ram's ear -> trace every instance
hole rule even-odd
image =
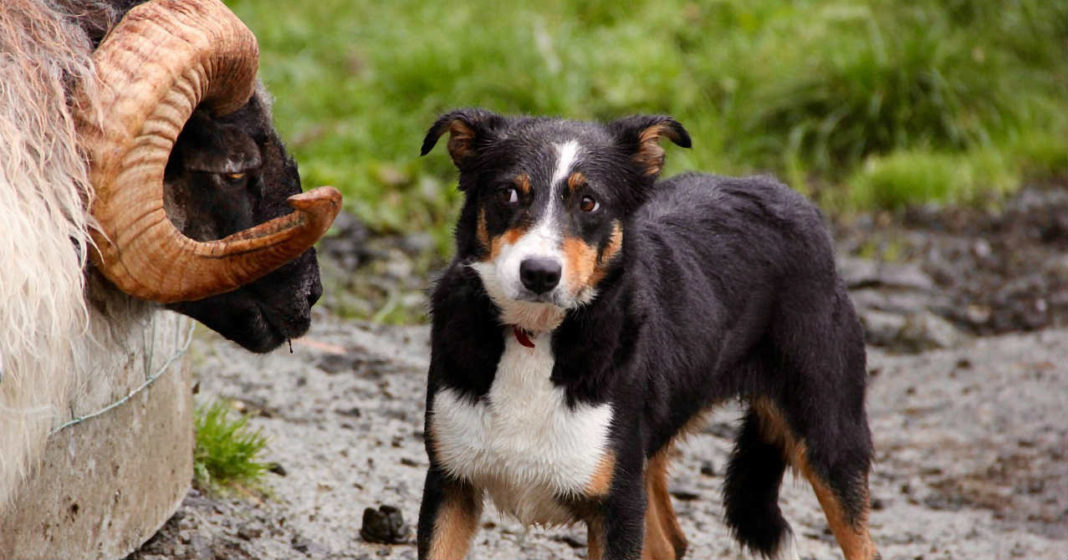
[[[503,129],[506,122],[505,118],[492,112],[481,109],[463,109],[452,111],[441,116],[429,129],[422,144],[421,155],[426,155],[436,144],[440,136],[448,131],[450,136],[447,146],[454,163],[459,168],[482,147],[486,145],[496,138],[498,132]]]
[[[641,168],[643,175],[656,177],[660,172],[664,163],[664,151],[659,142],[661,138],[667,138],[679,146],[686,148],[692,147],[689,134],[682,125],[671,117],[656,115],[633,115],[611,122],[608,126],[622,148],[630,153],[633,161]]]

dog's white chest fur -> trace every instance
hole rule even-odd
[[[498,508],[525,523],[554,524],[571,522],[571,515],[555,498],[562,496],[580,496],[588,488],[606,449],[612,410],[609,404],[568,406],[563,389],[555,387],[550,380],[554,362],[549,334],[543,334],[534,339],[535,348],[527,348],[518,342],[509,327],[505,334],[505,348],[498,364],[495,379],[486,397],[476,402],[448,388],[436,392],[432,405],[431,425],[439,461],[448,473],[485,489]]]

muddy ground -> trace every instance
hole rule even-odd
[[[918,210],[899,217],[865,217],[836,227],[840,250],[839,266],[861,313],[869,341],[869,411],[877,448],[872,481],[872,534],[885,559],[1010,558],[1068,560],[1068,328],[1068,192],[1061,188],[1027,189],[995,212]],[[278,462],[284,475],[268,474],[269,498],[217,498],[193,491],[175,517],[131,559],[314,559],[416,558],[411,538],[399,545],[368,544],[359,535],[364,508],[395,505],[410,523],[416,518],[426,461],[422,445],[424,382],[428,353],[426,327],[385,327],[338,317],[336,301],[319,312],[310,334],[287,350],[255,357],[205,331],[190,350],[200,382],[199,401],[219,397],[233,400],[271,440],[266,460]],[[740,409],[729,405],[712,416],[704,428],[680,448],[671,482],[682,525],[692,544],[688,558],[743,558],[723,526],[720,485]],[[421,281],[411,277],[410,253],[419,240],[371,241],[378,249],[345,262],[342,250],[326,246],[327,285],[362,281],[384,286],[401,277],[402,291],[389,294],[392,305],[422,306]],[[584,558],[584,529],[526,530],[490,510],[470,559]],[[788,477],[782,501],[804,558],[841,558],[810,488]]]

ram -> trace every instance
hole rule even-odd
[[[190,316],[253,352],[265,352],[308,330],[311,307],[322,293],[313,243],[326,231],[340,207],[340,195],[329,186],[302,193],[296,167],[271,124],[270,98],[256,80],[258,50],[252,33],[217,0],[159,0],[143,4],[127,0],[5,0],[0,7],[0,513],[11,504],[20,482],[36,462],[51,430],[86,411],[85,403],[104,401],[130,388],[129,374],[114,370],[138,362],[153,364],[157,326],[179,322],[165,308]]]

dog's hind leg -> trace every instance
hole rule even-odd
[[[746,415],[730,458],[723,490],[727,524],[737,539],[752,552],[772,560],[798,560],[793,534],[778,505],[779,490],[786,466],[786,460],[781,443],[765,437],[766,433],[761,427],[757,412],[751,409]]]
[[[879,558],[868,531],[869,498],[868,483],[871,449],[870,436],[864,415],[847,423],[844,418],[829,402],[819,407],[821,414],[795,418],[766,398],[754,399],[752,412],[757,414],[764,439],[779,443],[786,460],[804,476],[812,486],[832,531],[847,560],[871,560]]]
[[[863,332],[843,283],[833,277],[833,257],[826,246],[827,254],[814,258],[806,274],[799,274],[779,296],[782,303],[775,310],[769,325],[771,346],[764,355],[771,363],[764,376],[758,378],[747,393],[753,396],[752,408],[757,414],[764,439],[781,444],[787,462],[803,475],[812,486],[834,535],[847,560],[872,560],[878,556],[869,534],[868,521],[870,507],[868,481],[873,449],[864,403],[867,374]]]
[[[645,534],[642,559],[647,560],[677,560],[683,557],[688,546],[687,540],[681,529],[674,510],[668,488],[667,479],[668,464],[672,448],[670,444],[651,458],[647,463],[645,471],[645,482],[647,501],[645,524]]]

